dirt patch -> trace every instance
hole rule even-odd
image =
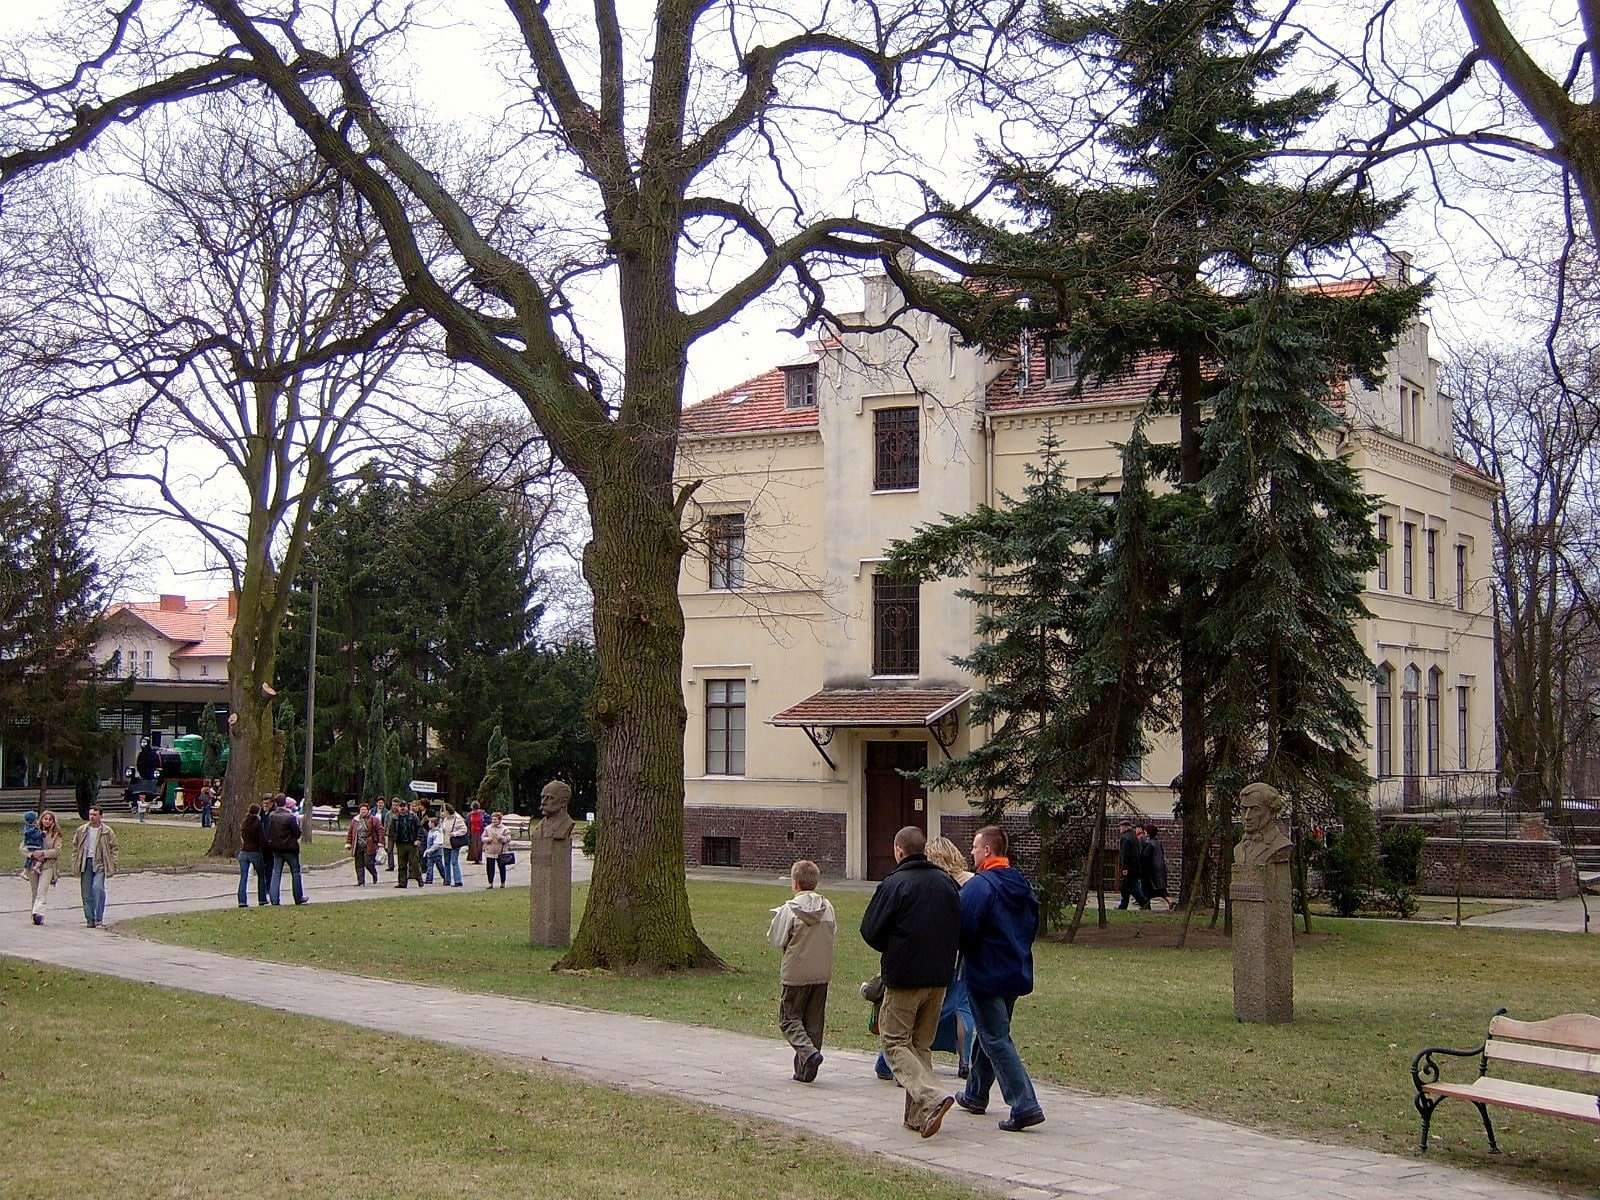
[[[1140,948],[1172,948],[1177,946],[1182,923],[1178,919],[1145,921],[1114,920],[1103,928],[1094,924],[1092,916],[1086,913],[1085,920],[1072,944],[1081,947],[1115,949]],[[1207,924],[1192,923],[1184,945],[1184,949],[1227,949],[1231,941],[1220,927],[1213,929]],[[1334,935],[1323,933],[1304,934],[1297,931],[1293,937],[1296,948],[1321,945],[1334,941]],[[1052,933],[1041,939],[1059,943],[1067,942],[1065,933]]]

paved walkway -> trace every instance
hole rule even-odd
[[[317,969],[261,963],[84,928],[74,880],[63,879],[44,929],[27,924],[24,885],[14,879],[0,883],[0,954],[210,994],[300,1014],[339,1013],[344,1021],[378,1025],[398,1008],[420,1014],[415,1026],[446,1045],[503,1053],[509,1032],[513,1056],[614,1086],[675,1096],[776,1121],[906,1164],[930,1168],[1019,1200],[1091,1196],[1117,1200],[1279,1200],[1385,1200],[1404,1195],[1440,1200],[1548,1200],[1552,1194],[1419,1159],[1274,1137],[1146,1103],[1088,1095],[1049,1085],[1038,1088],[1050,1120],[1024,1135],[1007,1135],[995,1129],[996,1112],[980,1119],[952,1109],[939,1136],[925,1141],[900,1127],[900,1093],[873,1076],[869,1054],[832,1050],[815,1085],[790,1081],[790,1055],[778,1038],[758,1038],[622,1015],[345,975]],[[230,876],[132,874],[113,879],[108,918],[226,906],[235,902]],[[356,889],[345,867],[308,873],[312,902],[393,896],[392,887]]]

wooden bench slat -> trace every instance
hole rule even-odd
[[[1600,1018],[1589,1014],[1572,1013],[1534,1022],[1516,1020],[1505,1016],[1496,1016],[1490,1021],[1489,1034],[1492,1038],[1507,1037],[1526,1041],[1556,1044],[1584,1050],[1600,1051]]]
[[[1492,1038],[1483,1051],[1488,1058],[1529,1065],[1562,1069],[1591,1074],[1600,1074],[1600,1054],[1549,1045],[1534,1045]]]
[[[1430,1083],[1423,1086],[1423,1091],[1434,1095],[1460,1098],[1472,1102],[1481,1102],[1533,1113],[1563,1117],[1600,1125],[1600,1102],[1594,1096],[1508,1080],[1482,1077],[1469,1084]]]

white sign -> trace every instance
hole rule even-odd
[[[408,785],[409,789],[413,792],[420,795],[433,795],[438,793],[438,786],[435,782],[416,780],[411,780]]]

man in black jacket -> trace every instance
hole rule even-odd
[[[944,1093],[933,1071],[931,1052],[946,988],[953,974],[960,936],[961,908],[959,889],[948,872],[925,858],[926,835],[915,827],[905,827],[894,836],[893,852],[898,865],[877,888],[860,923],[863,940],[881,955],[881,975],[886,989],[878,1018],[884,1054],[895,1077],[905,1090],[905,1126],[928,1138],[938,1132],[944,1116],[955,1101]]]
[[[1118,909],[1128,909],[1130,896],[1141,909],[1149,908],[1149,904],[1142,887],[1139,842],[1130,819],[1124,817],[1119,823],[1120,834],[1119,847],[1121,894]]]
[[[288,806],[284,795],[277,794],[269,817],[265,820],[265,835],[268,849],[272,852],[273,860],[268,895],[270,903],[275,906],[279,905],[282,874],[286,867],[290,870],[294,903],[299,905],[307,902],[302,879],[299,849],[301,830],[298,818]]]

